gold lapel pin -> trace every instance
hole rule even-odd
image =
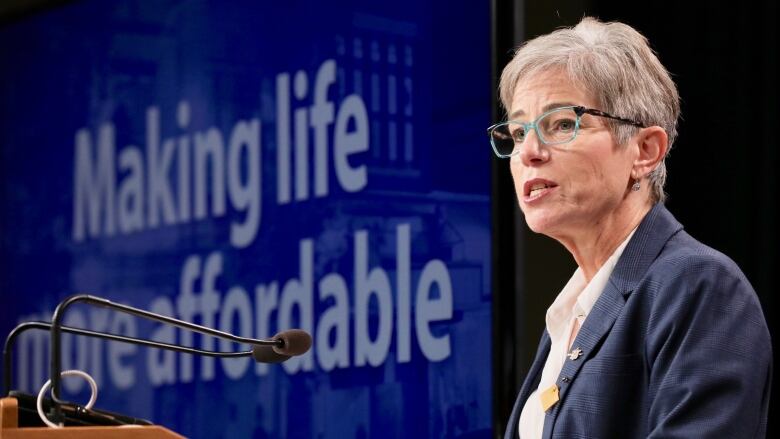
[[[542,405],[543,411],[547,411],[559,401],[559,389],[557,385],[554,384],[542,391],[540,395],[540,400]]]
[[[568,354],[569,359],[573,360],[577,360],[580,356],[582,354],[582,350],[579,348],[577,348],[573,350]]]

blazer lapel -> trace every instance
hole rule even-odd
[[[542,333],[542,337],[534,361],[524,382],[519,395],[523,402],[523,404],[538,385],[544,365],[548,356],[551,345],[551,340],[546,330]]]
[[[555,420],[566,397],[570,387],[568,383],[575,379],[583,364],[592,356],[597,345],[608,334],[626,302],[624,296],[613,283],[609,282],[600,296],[578,333],[572,345],[572,353],[577,350],[578,354],[567,357],[556,384],[559,388],[559,401],[546,413],[542,437],[550,438]]]
[[[670,237],[683,228],[662,204],[656,204],[643,219],[615,267],[605,288],[578,333],[572,345],[572,352],[579,350],[577,354],[567,358],[556,383],[559,387],[559,401],[546,413],[542,438],[550,438],[555,421],[570,387],[568,383],[575,379],[583,364],[594,355],[594,351],[606,335],[610,332],[626,301]]]
[[[548,356],[551,345],[551,341],[549,335],[545,329],[542,335],[535,358],[527,374],[520,391],[516,400],[505,431],[505,439],[512,439],[517,437],[519,419],[524,405],[530,394],[538,385],[544,365]]]

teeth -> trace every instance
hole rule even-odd
[[[542,183],[534,183],[530,189],[529,196],[534,196],[540,193],[540,192],[548,187],[546,184]]]

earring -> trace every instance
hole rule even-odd
[[[640,190],[641,188],[640,180],[636,179],[634,183],[631,188],[631,190],[635,192]]]

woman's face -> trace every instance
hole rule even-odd
[[[585,232],[600,230],[599,226],[608,227],[621,207],[632,183],[631,176],[632,165],[638,154],[638,147],[616,144],[603,118],[584,114],[576,138],[567,144],[545,145],[540,142],[535,130],[529,133],[520,148],[520,153],[510,158],[510,166],[520,207],[531,230],[559,239],[573,239]],[[521,81],[516,87],[511,105],[509,119],[530,122],[552,108],[573,105],[601,109],[591,96],[575,87],[564,73],[558,72],[541,72]]]

